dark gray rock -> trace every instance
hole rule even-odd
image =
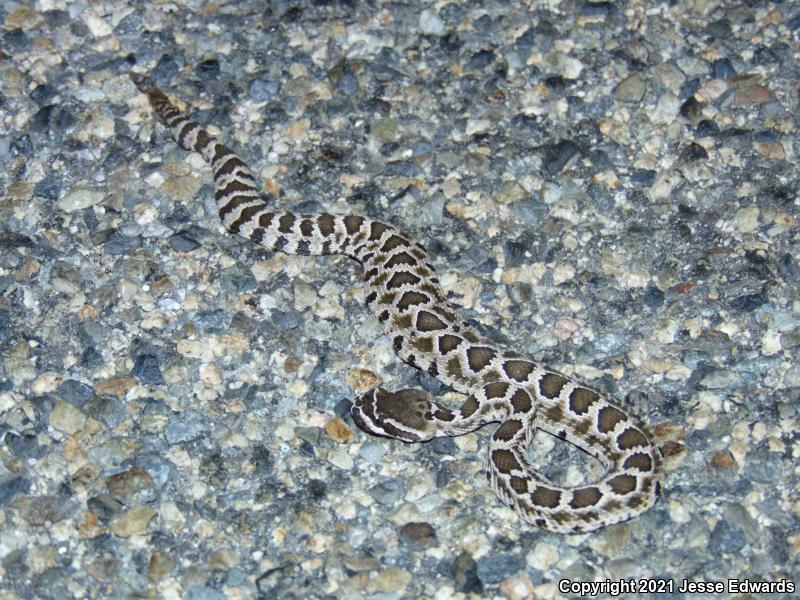
[[[556,143],[544,146],[542,155],[543,167],[548,174],[554,175],[560,172],[571,158],[575,156],[579,151],[579,147],[572,140],[562,140]]]
[[[69,403],[81,408],[93,397],[94,391],[92,387],[82,382],[72,379],[68,379],[59,384],[58,392],[62,399]]]
[[[0,505],[6,504],[17,495],[26,494],[31,488],[31,480],[21,475],[13,475],[9,474],[0,476]]]
[[[495,552],[487,555],[481,558],[477,561],[477,572],[481,581],[487,584],[497,584],[512,575],[525,570],[526,565],[524,556],[503,552]]]
[[[184,252],[189,252],[200,246],[200,243],[191,236],[191,235],[184,231],[180,231],[172,235],[168,238],[170,245],[174,250]]]
[[[151,354],[144,354],[137,357],[133,368],[130,374],[134,377],[141,383],[147,385],[162,385],[164,381],[161,371],[159,358]]]

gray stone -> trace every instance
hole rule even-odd
[[[170,445],[195,440],[211,430],[211,426],[207,419],[203,414],[193,410],[186,410],[176,415],[172,416],[165,429],[165,437]]]
[[[477,572],[481,581],[488,584],[497,584],[512,575],[525,570],[526,564],[524,556],[505,552],[491,553],[481,558],[477,562]]]
[[[20,475],[8,475],[0,475],[0,505],[4,505],[16,495],[25,494],[31,489],[31,480]]]
[[[615,92],[617,99],[623,102],[636,103],[640,102],[643,98],[646,91],[646,83],[638,73],[634,74],[621,81],[616,87]]]
[[[405,480],[401,476],[393,479],[385,481],[369,489],[368,493],[380,504],[391,506],[397,503],[405,495]]]

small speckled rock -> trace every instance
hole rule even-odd
[[[375,440],[366,440],[361,446],[359,450],[359,455],[372,464],[378,464],[387,451],[386,448],[382,442]]]
[[[105,199],[105,193],[100,190],[84,186],[76,186],[69,191],[57,204],[58,208],[66,212],[73,212],[99,204]]]
[[[408,542],[413,546],[420,548],[431,548],[437,545],[436,533],[434,528],[429,523],[421,522],[413,522],[405,524],[401,527],[399,533],[400,537]]]
[[[324,431],[334,441],[341,444],[347,443],[353,441],[355,437],[352,431],[343,420],[337,417],[329,421],[325,426]]]
[[[192,410],[188,410],[172,417],[165,430],[165,436],[169,444],[175,444],[194,440],[201,436],[206,432],[210,430],[211,425],[203,414]]]
[[[734,385],[738,380],[737,374],[730,371],[727,371],[716,369],[703,377],[699,382],[703,387],[711,389],[723,389]]]
[[[0,505],[6,504],[11,499],[17,495],[26,494],[29,490],[31,485],[31,481],[23,476],[7,474],[0,476]]]
[[[155,514],[155,510],[151,508],[142,506],[138,506],[131,509],[125,513],[113,519],[109,526],[112,532],[117,536],[126,538],[135,535],[144,533],[147,529],[149,523]]]
[[[618,99],[623,102],[637,103],[641,101],[646,91],[646,83],[638,73],[635,73],[620,82],[615,89],[615,93]]]
[[[347,382],[350,388],[357,394],[363,393],[372,389],[380,384],[381,380],[379,376],[373,372],[369,370],[361,368],[354,368],[347,371],[346,376]]]
[[[64,381],[59,385],[58,390],[59,395],[67,402],[79,408],[84,406],[94,395],[94,391],[91,386],[79,381],[69,379]]]
[[[145,470],[138,468],[132,468],[113,475],[106,478],[106,484],[109,490],[115,498],[125,501],[126,504],[131,504],[134,499],[140,499],[143,494],[148,497],[151,496],[150,492],[152,484],[151,478]]]
[[[50,425],[56,429],[65,433],[72,434],[82,429],[86,423],[87,416],[78,408],[64,401],[59,399],[50,413]]]
[[[390,593],[399,592],[405,589],[412,580],[412,575],[404,569],[397,567],[390,567],[378,573],[374,578],[370,578],[366,588],[368,592],[373,594],[380,593]]]
[[[444,23],[435,11],[430,9],[426,9],[420,14],[419,23],[420,30],[425,34],[434,35],[441,35],[444,31]]]
[[[679,113],[680,106],[680,102],[674,94],[670,93],[665,93],[659,97],[655,110],[648,115],[654,124],[668,124],[672,122]]]
[[[172,248],[177,251],[189,252],[197,248],[200,244],[190,235],[186,232],[181,231],[174,234],[169,237],[169,242]]]
[[[379,139],[384,142],[393,142],[398,138],[399,134],[398,126],[395,120],[390,117],[386,117],[378,120],[372,125],[372,133]]]
[[[396,478],[381,483],[369,489],[369,493],[378,503],[390,506],[396,504],[403,496],[405,492],[405,482],[403,478]]]
[[[477,571],[481,581],[488,584],[497,583],[525,568],[525,559],[521,556],[517,554],[499,553],[494,553],[477,561]]]

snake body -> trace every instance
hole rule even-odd
[[[148,76],[130,73],[133,83],[146,95],[155,114],[181,148],[200,153],[212,167],[217,211],[226,229],[275,251],[301,255],[344,254],[362,263],[367,305],[379,319],[399,358],[469,396],[458,410],[448,408],[421,391],[410,389],[390,392],[378,387],[354,401],[351,411],[355,423],[366,432],[407,442],[417,442],[467,433],[493,421],[501,423],[492,435],[488,453],[488,477],[496,494],[525,520],[543,529],[561,533],[586,532],[628,519],[648,510],[656,501],[661,491],[661,454],[644,422],[613,397],[481,338],[450,308],[423,247],[390,224],[360,215],[302,214],[275,209],[272,197],[259,192],[254,175],[240,157],[176,108]],[[596,482],[576,487],[559,487],[536,472],[526,452],[537,427],[569,442],[600,460],[607,472]]]

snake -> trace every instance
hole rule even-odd
[[[627,406],[608,394],[483,338],[449,304],[424,247],[391,223],[355,214],[302,214],[277,208],[275,194],[262,193],[249,166],[232,150],[181,111],[154,82],[150,75],[128,72],[135,86],[147,97],[152,111],[182,149],[199,153],[212,168],[217,215],[227,231],[274,251],[296,255],[345,255],[361,263],[367,306],[380,322],[398,357],[467,397],[456,410],[419,389],[388,390],[377,386],[354,400],[350,413],[355,424],[367,433],[410,443],[466,434],[491,423],[499,423],[488,444],[487,475],[494,493],[526,522],[544,530],[565,534],[585,533],[635,517],[651,508],[661,494],[663,474],[662,455],[647,424]],[[558,485],[538,472],[527,450],[537,429],[556,436],[597,459],[605,471],[591,483],[572,486]]]

